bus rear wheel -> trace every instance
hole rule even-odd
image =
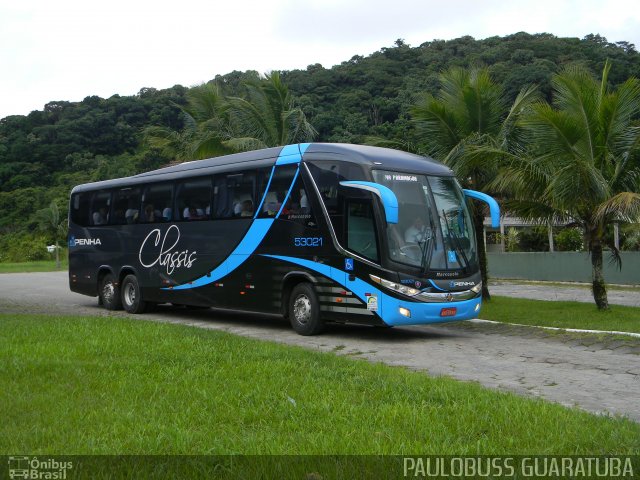
[[[147,307],[147,303],[143,300],[140,287],[136,276],[132,274],[128,274],[124,279],[121,285],[121,298],[123,307],[128,313],[137,314],[144,313]]]
[[[321,333],[324,329],[325,325],[320,316],[319,302],[314,287],[309,283],[300,283],[293,288],[289,300],[288,317],[293,328],[298,334],[307,336]]]
[[[108,273],[101,278],[98,295],[99,299],[99,305],[101,305],[108,310],[122,310],[122,305],[120,293],[120,289],[116,281],[116,279],[112,274]]]

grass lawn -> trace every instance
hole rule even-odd
[[[591,454],[638,454],[640,450],[640,425],[624,419],[598,416],[543,401],[485,389],[475,384],[429,376],[399,368],[201,329],[128,319],[0,315],[0,454],[300,454]]]
[[[0,273],[38,272],[57,271],[55,260],[45,260],[43,261],[20,262],[8,263],[0,263]],[[68,262],[66,258],[61,260],[61,265],[60,270],[66,271],[68,268]]]
[[[492,300],[483,304],[479,318],[508,323],[566,328],[629,332],[640,333],[640,308],[615,305],[611,305],[609,311],[599,311],[595,304],[578,302],[558,301],[548,301],[512,298],[508,297],[492,296]]]

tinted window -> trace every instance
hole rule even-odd
[[[74,194],[71,198],[70,215],[73,223],[80,226],[86,226],[90,225],[90,194],[86,193],[82,193],[78,194]]]
[[[346,198],[365,199],[372,199],[372,194],[363,190],[341,186],[340,181],[366,180],[363,170],[359,165],[347,162],[333,161],[317,161],[307,165],[320,192],[321,200],[326,208],[338,241],[343,245],[345,244],[345,224]]]
[[[255,172],[241,172],[223,175],[216,175],[214,181],[214,198],[215,200],[214,217],[219,219],[230,218],[253,217],[255,206],[254,190],[255,192]]]
[[[204,177],[206,178],[188,180],[180,183],[177,188],[176,201],[176,211],[173,218],[177,220],[190,221],[205,220],[211,218],[211,202],[212,186],[210,177]]]
[[[355,201],[349,200],[347,204],[347,248],[360,255],[371,260],[378,261],[378,248],[375,230],[375,223],[373,213],[372,204],[368,202]]]
[[[263,202],[258,213],[258,218],[275,217],[279,212],[282,215],[288,215],[293,209],[292,200],[291,195],[287,197],[295,174],[298,168],[296,164],[276,167],[272,176]],[[264,190],[267,186],[266,183],[261,188],[260,196],[262,199]]]
[[[339,185],[341,181],[366,180],[363,170],[359,165],[347,162],[341,162],[317,161],[309,164],[309,169],[320,192],[322,199],[326,206],[329,214],[341,214],[342,208],[340,194],[344,188]],[[349,189],[349,197],[359,196],[363,198],[368,198],[367,194],[361,193],[355,189]]]
[[[114,192],[113,206],[111,214],[110,224],[120,225],[125,224],[133,224],[138,223],[140,219],[141,199],[141,192],[140,188],[123,188]]]
[[[110,216],[111,192],[97,192],[93,194],[91,202],[91,211],[90,224],[96,226],[105,225],[109,222]]]
[[[301,224],[308,227],[317,227],[316,219],[312,210],[308,194],[301,175],[298,175],[290,194],[289,210],[287,214],[282,214],[280,218],[284,218],[291,221]]]
[[[159,184],[157,185],[152,185],[146,188],[143,197],[143,207],[140,219],[140,223],[153,223],[170,221],[172,218],[172,200],[173,188],[171,184]]]

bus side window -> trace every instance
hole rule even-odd
[[[75,193],[71,199],[71,222],[79,226],[88,226],[92,224],[89,213],[90,213],[90,198],[90,194],[86,193]]]
[[[113,207],[109,223],[114,225],[133,224],[140,222],[141,196],[141,192],[139,188],[123,188],[114,193]]]
[[[379,259],[374,217],[372,205],[370,202],[354,200],[347,200],[347,248],[369,259],[377,262]]]
[[[91,202],[91,206],[90,210],[91,214],[90,220],[90,224],[96,226],[105,225],[110,221],[111,192],[105,191],[94,193]]]
[[[211,209],[212,183],[210,177],[203,177],[184,181],[178,186],[176,196],[176,211],[173,218],[182,221],[191,221],[206,220],[211,218]]]
[[[317,225],[314,214],[311,207],[308,194],[301,175],[299,175],[291,191],[289,204],[290,208],[287,214],[282,216],[289,220],[311,228],[317,228]]]
[[[143,208],[140,223],[154,223],[172,221],[172,206],[173,188],[171,184],[157,184],[148,186],[145,190],[142,204]]]
[[[261,210],[258,214],[258,218],[273,218],[280,212],[284,218],[294,209],[292,195],[287,198],[294,176],[298,168],[298,165],[285,165],[276,167],[269,185],[269,189],[264,196],[264,201],[262,205]],[[262,190],[266,187],[266,182],[264,182]]]
[[[254,171],[247,171],[215,176],[215,181],[214,196],[215,200],[214,205],[214,218],[224,219],[225,218],[244,218],[253,217],[255,208],[255,200],[254,196],[256,175]]]

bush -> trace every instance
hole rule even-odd
[[[508,252],[515,252],[520,251],[519,245],[519,241],[521,233],[520,231],[513,227],[507,229],[504,235],[505,250]],[[497,232],[496,237],[497,243],[501,242],[503,235]]]
[[[0,240],[0,262],[22,262],[42,260],[47,260],[51,259],[51,254],[47,251],[46,246],[52,243],[44,234],[11,233],[9,234],[3,234]]]
[[[561,231],[555,236],[555,242],[559,251],[583,251],[583,235],[581,230],[577,228],[566,228]]]
[[[548,231],[546,227],[536,227],[530,230],[524,230],[520,232],[518,244],[521,251],[526,252],[549,251]]]
[[[622,225],[620,230],[622,239],[621,245],[621,249],[631,251],[640,251],[640,224],[628,224],[626,225]]]

